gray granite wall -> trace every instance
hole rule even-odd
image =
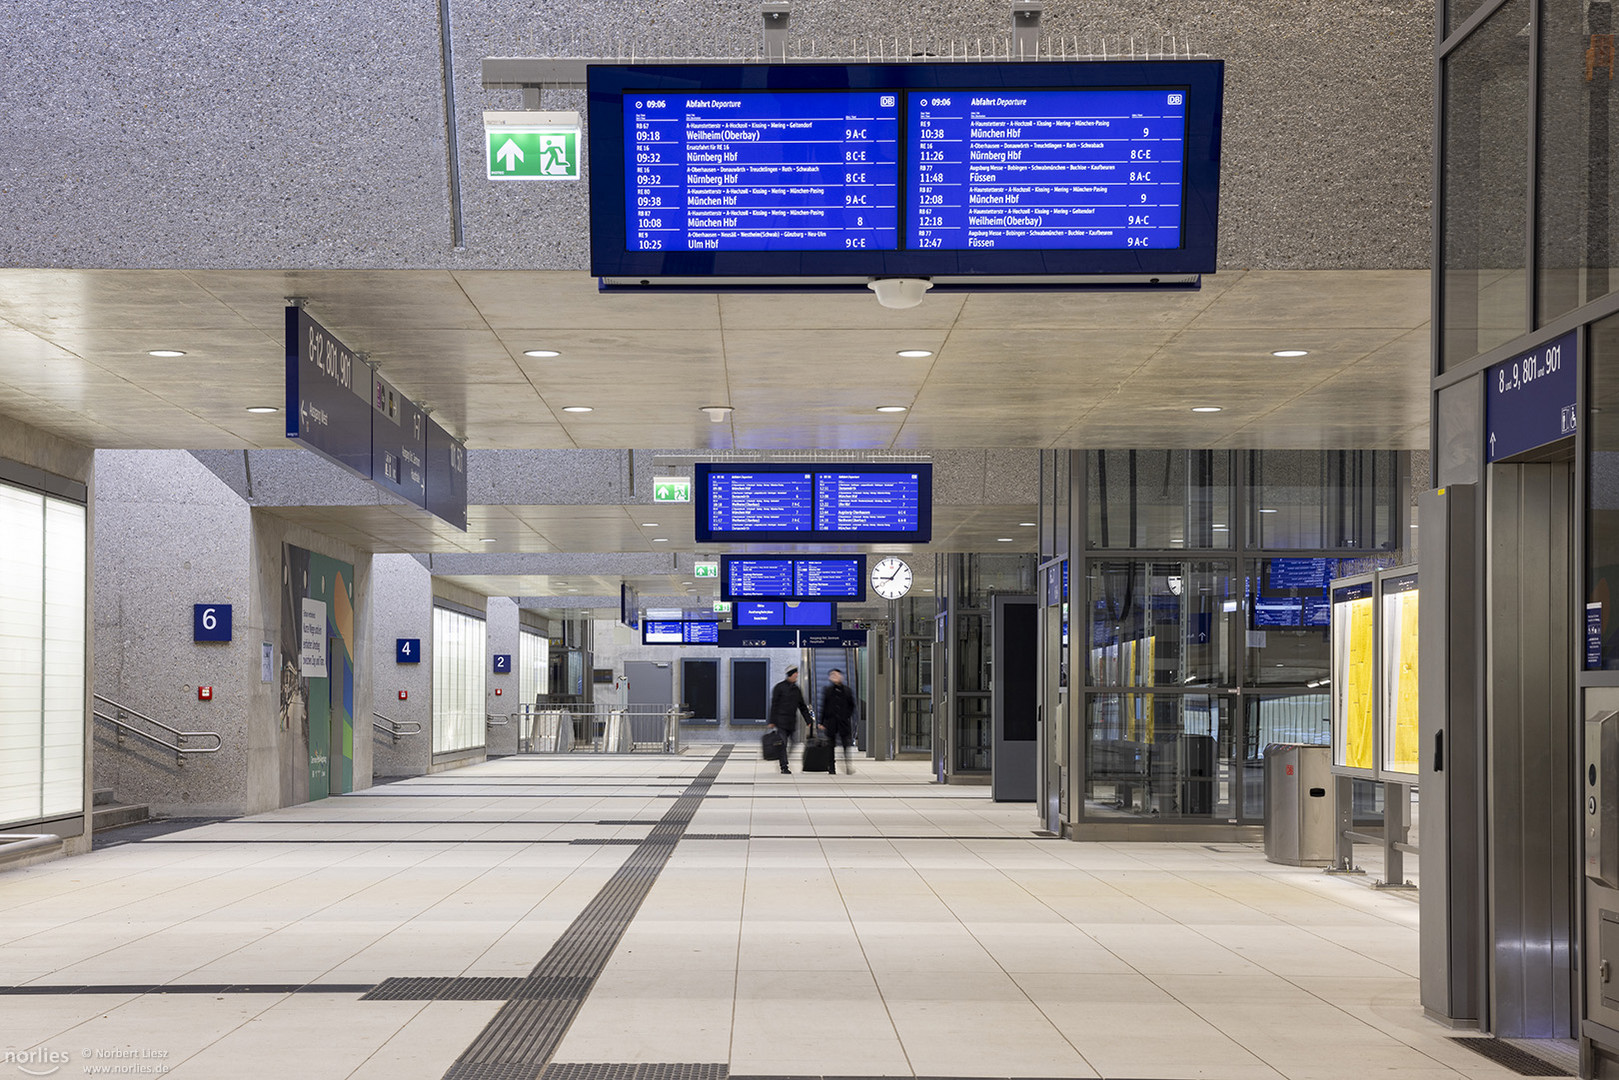
[[[488,700],[487,712],[494,717],[507,719],[507,724],[488,726],[486,750],[489,756],[503,756],[517,753],[520,723],[508,715],[521,706],[519,666],[519,607],[514,599],[506,597],[492,597],[487,600],[486,630],[489,660],[485,669]],[[492,657],[503,653],[512,659],[506,674],[496,673]]]
[[[585,183],[491,183],[483,178],[482,110],[518,108],[518,94],[480,89],[480,61],[487,55],[601,54],[621,46],[706,56],[756,55],[762,24],[755,4],[692,5],[666,0],[637,5],[561,0],[539,6],[507,0],[451,0],[450,13],[463,246],[453,246],[449,140],[436,6],[409,0],[328,0],[277,6],[246,0],[111,6],[86,0],[11,0],[0,12],[0,145],[0,190],[19,211],[0,221],[0,265],[110,267],[419,267],[580,269],[586,265],[587,192]],[[1224,266],[1283,269],[1424,267],[1428,264],[1433,2],[1298,4],[1288,0],[1046,1],[1044,26],[1088,50],[1160,47],[1166,36],[1227,63],[1220,257]],[[922,52],[1005,35],[1009,18],[1006,5],[876,0],[812,0],[795,5],[790,38],[794,51],[886,47]],[[583,110],[582,92],[551,92],[543,107]]]
[[[379,554],[371,557],[373,590],[370,647],[374,676],[371,709],[401,723],[414,722],[421,726],[421,733],[394,738],[373,730],[369,713],[364,720],[374,755],[374,775],[378,777],[416,776],[428,773],[431,754],[432,696],[432,578],[424,566],[411,555]],[[398,664],[395,644],[400,637],[420,639],[422,651],[419,664]],[[399,693],[407,693],[406,701],[399,700]]]

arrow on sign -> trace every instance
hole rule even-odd
[[[1490,436],[1490,454],[1493,456],[1495,452],[1496,442],[1496,435],[1492,432]]]
[[[508,138],[496,153],[496,160],[502,163],[506,171],[515,171],[516,164],[524,159],[524,154],[517,146],[514,141]]]

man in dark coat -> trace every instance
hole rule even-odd
[[[787,761],[797,728],[797,718],[801,713],[807,723],[814,722],[798,684],[798,667],[788,668],[785,678],[773,688],[767,724],[782,733],[786,749],[780,762],[781,772],[785,774],[791,772]]]
[[[825,736],[833,745],[829,760],[829,773],[836,775],[836,745],[842,743],[846,772],[853,773],[850,750],[853,739],[853,718],[856,708],[856,702],[851,690],[844,681],[841,669],[834,668],[829,673],[829,682],[822,692],[819,723]]]

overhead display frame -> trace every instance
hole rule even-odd
[[[862,603],[866,597],[866,555],[773,556],[721,555],[721,598],[729,601],[752,600],[803,601],[808,600],[845,600]]]
[[[936,288],[1020,287],[1115,282],[1185,284],[1215,270],[1224,62],[1179,61],[860,64],[592,65],[587,71],[592,219],[592,271],[607,289],[668,285],[690,288],[863,286],[875,277],[928,277]]]
[[[694,466],[695,539],[699,542],[800,543],[929,543],[932,529],[932,465],[928,463],[890,463],[724,464],[698,462]]]

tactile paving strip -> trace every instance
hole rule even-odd
[[[677,1063],[557,1063],[546,1066],[539,1080],[726,1080],[728,1073],[727,1064]]]
[[[552,946],[530,975],[445,1074],[445,1080],[533,1080],[549,1062],[629,924],[649,892],[734,748],[725,744],[677,798],[625,861]],[[524,992],[529,985],[571,986],[572,993],[532,997]],[[723,1076],[694,1077],[690,1080],[723,1080]],[[685,1080],[672,1072],[667,1080]],[[707,1068],[679,1065],[670,1069]],[[666,1080],[649,1075],[645,1080]]]
[[[1575,1075],[1564,1068],[1542,1059],[1507,1041],[1488,1037],[1469,1036],[1465,1037],[1452,1037],[1451,1041],[1458,1043],[1503,1067],[1521,1076],[1558,1077]]]
[[[386,979],[365,995],[361,1000],[457,1000],[461,1001],[572,998],[588,992],[589,982],[576,978],[491,977],[450,977],[402,977]]]

